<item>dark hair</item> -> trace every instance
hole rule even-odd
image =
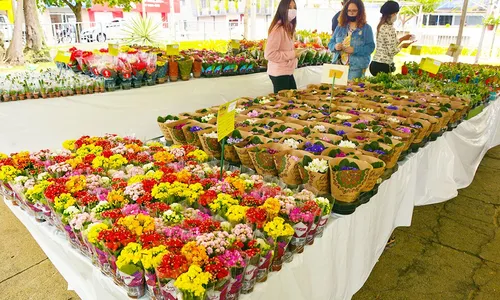
[[[296,27],[296,18],[290,22],[289,20],[288,22],[288,12],[291,1],[295,2],[295,0],[281,0],[279,4],[275,15],[270,25],[268,32],[270,34],[272,30],[276,27],[281,26],[283,26],[285,30],[291,38],[294,35]]]
[[[379,32],[382,25],[384,24],[388,24],[388,21],[391,19],[392,15],[393,14],[385,14],[387,15],[382,15],[382,16],[379,23],[377,27],[377,36]]]
[[[364,26],[367,23],[366,18],[366,13],[364,3],[360,0],[350,0],[345,3],[341,12],[338,19],[339,25],[343,27],[347,25],[348,23],[348,7],[351,3],[356,5],[358,9],[358,12],[356,17],[357,27],[360,28]]]

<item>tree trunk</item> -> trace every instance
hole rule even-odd
[[[249,27],[248,25],[250,16],[251,4],[251,0],[246,0],[245,2],[244,21],[244,37],[245,39],[249,39]]]
[[[80,33],[82,29],[82,4],[81,2],[77,2],[75,6],[70,6],[76,18],[75,34],[76,42],[76,43],[80,43]]]
[[[10,64],[17,65],[24,64],[24,57],[22,49],[23,47],[23,42],[22,38],[23,32],[24,17],[23,0],[18,0],[16,9],[13,36],[6,55],[6,59]]]
[[[26,29],[26,43],[25,48],[37,52],[41,51],[43,47],[43,37],[41,27],[39,22],[37,6],[36,5],[36,0],[24,0],[24,9]]]

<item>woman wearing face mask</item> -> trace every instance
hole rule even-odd
[[[349,80],[363,77],[370,62],[370,57],[375,48],[372,29],[366,22],[366,16],[364,4],[361,0],[349,0],[344,6],[339,17],[339,24],[334,33],[329,43],[328,47],[334,54],[333,63],[345,65],[349,65]]]
[[[400,8],[397,2],[392,1],[388,1],[381,7],[380,11],[382,15],[381,19],[377,27],[377,43],[376,52],[370,65],[370,72],[374,77],[379,73],[391,73],[395,71],[395,67],[393,61],[395,55],[400,52],[401,48],[406,48],[413,43],[406,43],[399,46],[401,42],[411,39],[412,35],[410,34],[406,35],[399,39],[397,38],[395,29],[393,25],[396,22],[398,13]]]
[[[282,90],[295,89],[297,88],[293,74],[294,70],[297,66],[298,58],[302,50],[295,50],[294,45],[294,37],[296,25],[296,5],[294,0],[282,0],[278,6],[277,11],[269,28],[269,34],[264,55],[268,62],[267,72],[273,84],[274,94]]]

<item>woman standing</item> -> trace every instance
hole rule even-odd
[[[274,94],[282,90],[295,89],[297,88],[293,74],[298,62],[297,58],[303,50],[295,50],[294,45],[294,37],[296,26],[296,14],[297,16],[296,4],[294,0],[281,0],[268,32],[269,33],[264,55],[268,62],[267,72],[273,84]]]
[[[370,57],[375,48],[372,29],[366,22],[366,16],[364,4],[361,0],[349,0],[344,6],[339,17],[339,24],[334,33],[329,43],[328,47],[334,54],[333,63],[350,66],[348,78],[350,80],[363,77],[370,62]]]
[[[388,1],[381,7],[380,11],[382,15],[381,19],[377,27],[377,43],[376,52],[370,65],[370,72],[374,77],[379,73],[391,73],[395,71],[395,68],[393,60],[395,55],[400,52],[401,48],[406,48],[414,42],[406,43],[399,46],[401,42],[411,39],[412,35],[410,34],[398,39],[396,35],[396,31],[393,25],[397,19],[397,15],[400,8],[397,2],[392,1]]]

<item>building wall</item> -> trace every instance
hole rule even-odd
[[[0,0],[0,12],[4,12],[8,17],[9,20],[13,25],[14,21],[14,15],[13,4],[12,0]]]

